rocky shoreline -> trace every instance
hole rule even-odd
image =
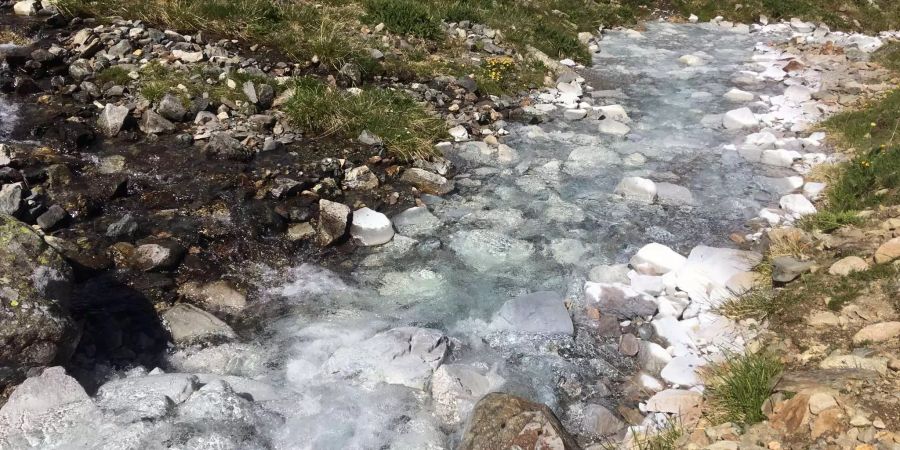
[[[237,43],[155,29],[139,22],[60,23],[52,16],[45,22],[62,27],[32,47],[4,47],[3,89],[52,113],[23,119],[2,152],[4,238],[15,244],[0,254],[0,263],[21,281],[40,271],[39,286],[65,285],[56,301],[72,310],[72,316],[51,309],[29,308],[45,315],[15,315],[17,306],[46,300],[17,285],[3,306],[27,329],[42,328],[42,337],[12,333],[3,340],[23,342],[22,348],[5,348],[0,361],[18,361],[0,374],[12,395],[0,416],[0,422],[23,426],[24,407],[37,385],[72,392],[53,406],[95,417],[113,411],[147,420],[166,416],[176,404],[192,428],[220,420],[211,415],[222,402],[235,405],[235,417],[213,427],[281,420],[254,403],[278,396],[247,378],[145,371],[98,386],[94,401],[58,369],[49,369],[12,391],[13,384],[73,355],[69,371],[89,388],[111,367],[158,367],[169,343],[182,350],[198,343],[213,345],[253,336],[273,314],[247,300],[263,295],[234,275],[254,271],[246,262],[263,260],[275,267],[302,260],[347,270],[354,248],[383,245],[430,224],[429,204],[457,189],[477,186],[478,181],[440,156],[404,162],[384,152],[377,136],[362,134],[354,144],[303,134],[278,109],[291,94],[278,81],[322,68],[242,57]],[[760,130],[722,150],[746,161],[784,169],[786,176],[769,179],[782,199],[751,222],[751,230],[731,237],[744,250],[697,246],[686,257],[657,242],[643,247],[626,264],[594,266],[579,299],[566,305],[557,294],[539,292],[504,303],[491,328],[572,336],[574,317],[585,316],[617,340],[616,351],[637,367],[624,395],[638,406],[613,409],[591,402],[565,412],[561,422],[548,407],[504,394],[490,394],[504,380],[462,364],[444,364],[456,343],[440,331],[414,327],[395,328],[362,342],[374,352],[410,341],[401,372],[379,360],[335,352],[326,363],[333,373],[429,390],[445,423],[459,428],[472,410],[460,448],[498,448],[511,442],[530,448],[603,448],[596,438],[623,440],[625,446],[675,419],[689,426],[702,419],[702,367],[729,354],[758,346],[764,325],[752,320],[736,322],[717,313],[722,303],[762,282],[753,272],[775,227],[816,211],[813,203],[826,186],[802,177],[831,158],[823,134],[811,130],[820,119],[887,89],[886,73],[865,60],[882,43],[876,38],[838,33],[804,22],[746,26],[717,20],[705,26],[761,35],[793,34],[787,45],[759,45],[753,58],[761,71],[736,73],[727,99],[742,108],[702,118],[705,125],[738,133]],[[611,93],[591,89],[572,61],[562,61],[556,86],[520,99],[479,96],[470,79],[436,79],[427,85],[390,80],[377,80],[432,105],[452,127],[438,150],[463,161],[490,161],[512,167],[520,156],[505,140],[507,121],[597,120],[601,135],[628,136],[632,119]],[[177,70],[203,65],[201,82],[240,98],[199,94],[186,99],[168,93],[152,103],[132,89],[142,66],[157,60]],[[614,194],[637,204],[691,205],[691,191],[679,185],[636,175],[622,178]],[[774,283],[788,283],[809,267],[801,260],[775,260]],[[354,90],[354,71],[339,76],[319,72],[336,88]],[[136,444],[151,426],[109,427],[103,433],[133,432]],[[713,63],[706,55],[690,54],[678,59],[687,68]],[[127,79],[98,81],[106,67],[121,67]],[[148,392],[148,410],[132,411],[134,392]],[[265,446],[261,431],[253,429],[240,447]],[[784,92],[756,94],[753,89],[772,82],[783,82]],[[491,261],[467,261],[473,267],[493,268]],[[620,31],[638,41],[640,30]],[[488,53],[505,53],[501,47],[488,46]],[[10,21],[26,29],[35,22]]]

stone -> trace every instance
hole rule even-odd
[[[107,174],[111,174],[124,172],[126,165],[126,158],[121,155],[109,155],[111,156],[102,157],[99,162],[97,169],[99,173]]]
[[[46,243],[43,238],[27,225],[8,215],[0,214],[0,280],[0,316],[3,322],[0,330],[0,388],[23,376],[30,370],[66,361],[77,344],[80,328],[69,314],[68,307],[71,296],[71,269],[60,254]]]
[[[479,399],[504,383],[504,379],[497,374],[462,364],[443,364],[435,371],[430,382],[431,395],[436,414],[447,424],[453,426],[461,424],[468,416]]]
[[[601,120],[598,129],[600,133],[616,136],[624,136],[628,134],[631,130],[629,126],[619,121],[611,119],[604,119],[606,120]]]
[[[603,436],[608,436],[613,435],[625,428],[626,424],[605,407],[595,404],[589,404],[584,408],[582,426],[584,430],[594,435]]]
[[[165,134],[174,132],[176,128],[173,123],[159,114],[151,110],[147,110],[143,114],[139,123],[139,129],[146,134]]]
[[[534,244],[525,240],[512,238],[508,234],[493,230],[478,229],[464,230],[455,231],[450,237],[449,247],[457,256],[460,260],[469,266],[481,272],[509,270],[514,269],[532,258],[535,252]]]
[[[32,16],[37,14],[40,3],[38,0],[24,0],[13,3],[13,10],[14,14],[24,16]]]
[[[620,339],[619,345],[618,349],[620,354],[631,357],[638,354],[642,347],[639,339],[632,334],[626,332]]]
[[[324,364],[322,373],[341,378],[352,378],[371,385],[379,383],[397,384],[420,390],[425,390],[433,373],[444,361],[450,352],[451,344],[450,339],[438,330],[414,327],[399,327],[379,333],[368,339],[336,350]]]
[[[201,343],[230,341],[236,338],[234,331],[225,323],[211,314],[196,307],[185,303],[179,303],[161,314],[162,320],[174,343],[179,346],[184,346]]]
[[[829,274],[840,276],[846,276],[854,272],[859,272],[868,270],[869,266],[867,262],[861,258],[856,256],[849,256],[838,261],[831,265],[829,269]]]
[[[799,85],[794,85],[787,88],[784,94],[785,98],[790,101],[796,103],[800,103],[808,101],[812,99],[812,90],[807,87]]]
[[[868,325],[856,333],[853,337],[853,343],[859,345],[867,342],[874,343],[879,343],[889,341],[900,336],[900,321],[893,321],[891,322],[884,322]]]
[[[249,102],[254,105],[258,103],[259,101],[257,94],[256,86],[252,80],[247,80],[249,81],[244,82],[242,86],[242,91],[246,97]]]
[[[730,101],[738,103],[743,102],[749,102],[755,100],[755,94],[734,88],[727,92],[723,97]]]
[[[141,245],[136,248],[133,257],[133,265],[136,269],[149,272],[150,271],[170,270],[176,267],[180,262],[185,253],[185,249],[174,241],[161,241]]]
[[[350,234],[358,244],[365,246],[375,246],[384,244],[390,241],[394,235],[394,229],[390,219],[381,213],[365,207],[355,211],[352,217],[352,221],[350,229]]]
[[[808,402],[809,407],[812,414],[816,415],[827,409],[839,406],[834,398],[834,397],[829,394],[822,392],[817,392],[810,395]]]
[[[420,207],[412,207],[394,216],[392,220],[398,232],[407,236],[415,236],[427,234],[431,234],[435,229],[441,225],[441,221],[429,211],[427,207],[422,206]]]
[[[680,415],[681,416],[695,416],[699,414],[703,399],[703,395],[699,392],[677,389],[667,389],[656,393],[648,399],[645,405],[646,411]]]
[[[198,303],[211,310],[229,313],[236,313],[241,311],[247,307],[247,302],[246,293],[236,288],[230,281],[223,280],[204,284],[200,284],[195,282],[189,282],[179,287],[178,291],[179,295],[194,302]]]
[[[772,426],[776,429],[792,433],[798,431],[809,422],[810,415],[808,403],[809,399],[809,395],[804,393],[799,393],[784,403],[780,409],[772,414],[769,419]]]
[[[319,200],[319,217],[317,231],[317,241],[319,245],[324,246],[330,245],[345,235],[348,231],[350,221],[351,211],[347,205],[323,199]]]
[[[690,387],[695,386],[701,383],[700,377],[697,370],[707,364],[707,360],[691,355],[679,356],[672,359],[661,371],[660,375],[663,379],[671,384]]]
[[[584,119],[587,115],[587,110],[581,109],[568,109],[563,113],[563,117],[567,120],[572,120],[572,121]]]
[[[610,119],[624,124],[631,123],[631,119],[622,105],[615,104],[617,105],[609,105],[597,107],[597,111],[601,114],[604,119]]]
[[[126,238],[125,239],[133,238],[137,232],[139,228],[138,224],[131,214],[126,214],[120,219],[107,227],[106,236],[111,238],[118,239]]]
[[[870,358],[854,355],[833,355],[826,358],[819,363],[819,367],[823,369],[856,369],[873,371],[883,375],[887,373],[889,359],[880,357],[870,357]]]
[[[626,199],[646,203],[653,203],[656,199],[658,193],[656,183],[649,179],[638,177],[625,177],[616,187],[614,193],[622,196]]]
[[[802,155],[798,152],[790,150],[780,149],[776,149],[774,150],[766,150],[761,153],[760,161],[764,164],[780,167],[791,167],[795,161],[802,159]]]
[[[546,291],[523,295],[507,301],[501,308],[493,320],[492,325],[495,329],[517,332],[544,334],[563,334],[570,335],[574,334],[574,327],[568,311],[561,296],[553,292]]]
[[[230,160],[241,161],[249,159],[252,154],[241,142],[236,139],[228,132],[213,132],[210,136],[209,140],[203,149],[203,153],[211,157]]]
[[[618,264],[616,265],[603,265],[597,266],[591,269],[588,276],[589,281],[597,283],[603,283],[610,284],[615,283],[626,284],[630,282],[628,275],[630,270],[627,264]]]
[[[752,111],[748,108],[741,108],[727,112],[723,117],[723,124],[726,129],[731,130],[737,130],[757,127],[760,123]]]
[[[0,214],[7,215],[17,215],[20,211],[22,203],[23,185],[21,182],[3,185],[0,189]]]
[[[898,237],[890,240],[881,245],[875,252],[874,259],[877,264],[886,264],[900,258],[900,237]]]
[[[668,247],[658,243],[650,243],[641,248],[630,260],[630,264],[637,272],[648,275],[662,275],[679,269],[687,263],[687,258],[679,254]]]
[[[157,109],[157,112],[166,119],[176,122],[182,121],[187,113],[186,109],[180,98],[168,92],[159,102]]]
[[[661,183],[656,183],[657,191],[657,199],[659,203],[666,205],[678,205],[691,206],[695,205],[695,200],[690,190],[682,186],[663,182]]]
[[[545,405],[532,402],[522,398],[503,393],[491,393],[482,398],[475,407],[464,432],[458,450],[532,449],[561,450],[579,450],[580,448],[574,438],[570,436],[551,410]]]
[[[199,51],[194,52],[181,50],[176,49],[172,51],[172,56],[186,63],[196,63],[202,61],[204,58],[203,52]]]
[[[818,211],[813,204],[802,194],[790,194],[782,197],[779,202],[781,208],[797,217],[799,217],[814,214]]]
[[[815,440],[825,435],[837,435],[843,431],[842,420],[844,416],[840,408],[834,407],[820,412],[811,425],[811,430],[810,437]]]
[[[107,136],[112,137],[116,136],[121,130],[130,112],[128,107],[122,106],[118,106],[107,103],[102,110],[98,119],[97,125],[101,132]]]
[[[287,232],[287,236],[289,240],[294,241],[306,240],[315,236],[316,232],[315,228],[308,222],[302,222],[304,223],[293,224],[288,228]]]
[[[424,193],[435,195],[445,195],[452,191],[455,187],[454,182],[440,175],[418,168],[410,168],[403,173],[401,180],[406,182],[412,185]]]
[[[371,190],[376,189],[379,185],[379,181],[376,175],[370,170],[368,166],[363,165],[347,170],[342,185],[344,189],[353,190]]]
[[[629,286],[622,284],[610,284],[586,282],[584,288],[586,306],[597,309],[601,315],[611,315],[626,320],[642,317],[651,317],[657,312],[656,298],[635,290]]]
[[[192,395],[199,385],[198,377],[188,374],[160,374],[155,375],[131,377],[110,381],[100,386],[97,391],[96,398],[97,405],[105,412],[115,416],[117,422],[131,422],[158,419],[172,412],[175,406],[182,404]]]
[[[780,283],[788,283],[795,280],[803,274],[810,272],[814,264],[812,261],[800,261],[791,256],[780,256],[772,259],[773,271],[773,280]]]
[[[383,145],[383,140],[378,136],[371,132],[367,130],[363,130],[360,134],[357,139],[361,144],[372,146],[379,145]]]
[[[707,64],[705,60],[695,55],[684,55],[679,58],[678,61],[683,64],[689,66],[698,66]]]
[[[60,205],[52,205],[49,209],[36,218],[36,222],[41,229],[45,231],[50,231],[54,229],[68,218],[68,214]]]
[[[463,142],[469,140],[469,134],[465,127],[461,125],[458,125],[447,131],[453,139],[457,142]]]

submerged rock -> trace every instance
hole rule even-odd
[[[569,435],[555,415],[546,405],[532,402],[522,398],[503,393],[493,393],[487,395],[477,403],[468,423],[458,450],[489,450],[518,448],[527,449],[580,450],[577,442]]]
[[[414,186],[425,193],[436,195],[444,195],[452,191],[455,187],[454,182],[440,175],[418,168],[410,168],[403,173],[402,180]]]
[[[501,308],[493,322],[494,327],[503,330],[519,332],[549,334],[563,334],[570,335],[574,334],[574,327],[570,316],[564,304],[563,298],[555,293],[549,292],[538,292],[520,296],[506,302]]]
[[[455,426],[462,422],[469,414],[478,400],[504,383],[503,378],[494,373],[461,364],[446,364],[441,366],[435,371],[431,381],[431,392],[436,412],[446,424]]]
[[[65,362],[78,341],[79,329],[67,310],[71,291],[71,269],[61,256],[27,225],[7,215],[0,215],[0,294],[0,343],[0,387],[21,376],[31,369]]]
[[[654,315],[657,311],[658,305],[653,297],[637,291],[630,287],[622,284],[610,284],[587,282],[585,286],[585,301],[588,306],[595,308],[603,315],[612,315],[620,319],[632,319],[638,317],[646,317]]]
[[[231,340],[237,337],[233,330],[225,323],[211,314],[193,306],[183,303],[179,303],[163,313],[161,317],[175,344],[181,346],[213,341],[214,342]]]

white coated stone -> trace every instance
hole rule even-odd
[[[755,98],[755,94],[735,88],[734,88],[724,94],[724,98],[732,102],[737,102],[735,103],[753,101]]]
[[[601,120],[598,129],[601,133],[617,136],[625,136],[631,131],[630,127],[623,123],[612,119],[604,119],[606,120]]]
[[[651,275],[662,275],[680,268],[687,262],[687,258],[683,256],[666,246],[658,243],[650,243],[641,248],[631,259],[630,263],[633,268],[640,273]]]
[[[350,232],[352,237],[363,246],[373,246],[385,244],[393,238],[394,234],[394,230],[391,221],[382,213],[364,207],[354,212]]]
[[[574,333],[574,327],[570,316],[561,296],[553,292],[545,291],[523,295],[510,300],[503,305],[492,323],[495,329],[520,332],[544,334],[565,334],[570,335]]]
[[[804,216],[814,214],[818,211],[813,204],[802,194],[790,194],[782,197],[779,202],[781,208],[796,216]]]
[[[661,377],[666,381],[675,385],[690,387],[695,386],[702,382],[697,370],[707,364],[706,360],[697,356],[691,355],[677,356],[663,368],[661,372]]]
[[[611,119],[623,123],[630,123],[631,119],[622,105],[616,104],[614,105],[610,105],[597,107],[597,111],[604,117],[607,119]]]
[[[657,188],[656,183],[649,179],[638,177],[625,177],[616,187],[614,193],[622,196],[627,199],[647,203],[653,203],[657,197]]]
[[[754,113],[748,108],[741,108],[727,112],[723,117],[723,124],[726,129],[731,130],[736,130],[757,127],[759,122]]]

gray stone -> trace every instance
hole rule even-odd
[[[562,297],[553,292],[545,291],[520,296],[508,301],[503,305],[492,323],[495,328],[508,331],[545,334],[565,334],[570,335],[574,334],[574,327],[569,313],[564,304]]]
[[[437,414],[448,425],[455,426],[465,420],[479,399],[501,385],[504,380],[496,374],[470,366],[461,364],[444,364],[434,372],[430,385],[433,403]]]
[[[441,225],[441,221],[429,211],[427,207],[414,207],[408,209],[393,217],[392,220],[399,233],[408,236],[417,236],[427,234],[432,234],[434,230]]]
[[[149,271],[168,270],[178,266],[186,250],[174,241],[159,241],[138,246],[135,250],[133,257],[133,264],[136,269],[144,271]]]
[[[345,177],[342,184],[344,189],[355,190],[369,190],[376,189],[379,185],[379,181],[376,175],[372,173],[368,166],[361,166],[350,169],[345,173]]]
[[[424,193],[435,195],[444,195],[452,191],[455,187],[453,181],[449,180],[442,176],[419,168],[410,168],[405,171],[400,179],[412,185]]]
[[[793,257],[789,256],[780,256],[772,259],[773,269],[773,280],[780,283],[788,283],[795,280],[803,274],[810,272],[815,263],[811,261],[800,261]]]
[[[319,215],[317,231],[317,242],[322,246],[327,246],[346,235],[348,231],[350,221],[351,211],[347,205],[323,199],[319,200]]]
[[[275,90],[271,85],[267,84],[262,84],[259,86],[257,86],[257,104],[260,108],[264,109],[268,109],[272,107],[275,99]]]
[[[206,155],[217,158],[240,161],[249,159],[251,155],[250,150],[244,147],[242,143],[226,132],[213,132],[210,137],[209,141],[204,147],[203,151]]]
[[[44,213],[37,217],[36,222],[40,228],[46,231],[52,230],[63,222],[68,217],[68,213],[59,205],[53,205],[46,211]]]
[[[96,396],[97,405],[105,412],[114,416],[117,422],[126,423],[150,419],[158,419],[171,413],[177,405],[185,402],[197,388],[199,383],[196,376],[188,374],[161,374],[157,375],[141,376],[120,379],[107,382],[98,389]]]
[[[624,284],[612,284],[588,282],[585,285],[585,303],[595,308],[603,315],[612,315],[620,319],[632,319],[638,317],[647,317],[655,314],[658,306],[654,298],[646,294],[639,292]]]
[[[158,113],[165,118],[172,121],[178,122],[182,121],[187,113],[187,110],[182,102],[181,98],[170,93],[167,93],[159,102],[157,109]]]
[[[592,434],[602,436],[607,436],[615,434],[625,428],[625,423],[606,408],[600,405],[594,404],[588,404],[584,409],[583,426],[584,430]]]
[[[174,132],[176,127],[173,123],[159,114],[151,110],[147,110],[143,114],[139,123],[139,127],[141,131],[147,134],[164,134]]]
[[[372,146],[377,145],[381,145],[383,142],[381,138],[367,130],[363,130],[359,136],[357,140],[364,145],[368,145]]]
[[[3,185],[0,189],[0,214],[15,215],[18,213],[21,207],[23,188],[22,182]]]
[[[236,313],[246,308],[247,304],[246,294],[228,281],[221,280],[201,285],[194,282],[190,282],[183,285],[178,289],[178,293],[182,296],[215,311],[219,311],[229,313]]]
[[[133,238],[139,227],[137,222],[131,214],[126,214],[119,220],[111,224],[107,227],[106,236],[116,239],[127,238]]]
[[[193,306],[183,303],[179,303],[160,315],[175,344],[181,346],[207,342],[219,342],[233,340],[236,336],[231,328],[225,323],[211,314]]]
[[[47,366],[54,363],[65,362],[77,343],[79,330],[66,309],[70,299],[71,289],[71,270],[61,256],[27,225],[7,215],[0,215],[0,304],[0,315],[3,319],[0,336],[0,386],[7,384],[30,369]]]
[[[514,449],[579,450],[580,448],[574,438],[570,436],[553,412],[545,405],[503,393],[491,393],[482,398],[476,405],[465,430],[458,450],[477,450]]]
[[[116,136],[122,128],[125,121],[129,114],[129,109],[124,106],[118,106],[111,104],[106,104],[98,119],[97,123],[102,133],[110,137]]]
[[[242,87],[242,91],[245,95],[251,104],[257,104],[259,100],[258,100],[256,88],[255,84],[251,81],[246,81]]]

